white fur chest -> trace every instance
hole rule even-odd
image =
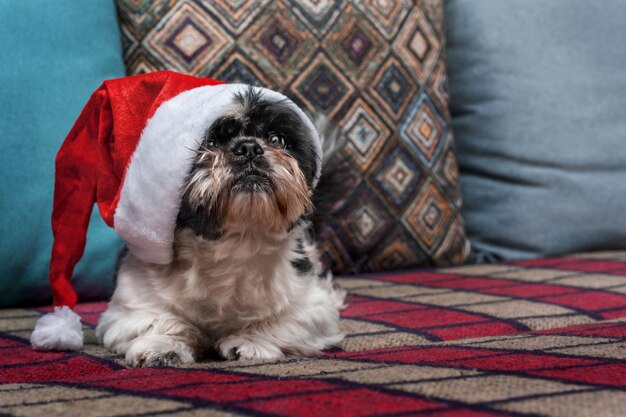
[[[149,363],[170,363],[172,354],[181,363],[190,363],[209,349],[216,349],[224,358],[276,358],[288,353],[310,354],[337,343],[344,337],[339,328],[339,312],[345,293],[334,289],[330,280],[321,280],[312,272],[301,272],[291,264],[305,254],[297,241],[304,233],[296,228],[280,239],[270,239],[261,236],[231,235],[216,241],[204,241],[182,231],[178,236],[174,262],[166,266],[143,263],[131,254],[126,255],[120,267],[117,287],[107,310],[101,318],[95,332],[109,350],[126,355],[127,362],[133,366]]]
[[[217,241],[207,241],[196,238],[191,232],[183,231],[177,235],[175,261],[167,267],[141,264],[138,260],[127,259],[120,272],[120,281],[129,272],[136,276],[144,266],[146,283],[154,293],[153,303],[164,305],[193,324],[216,336],[276,317],[296,305],[311,278],[297,273],[291,264],[292,253],[297,244],[296,237],[302,232],[297,228],[279,239],[251,233],[232,233]]]

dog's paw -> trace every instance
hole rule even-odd
[[[175,343],[168,343],[160,340],[158,344],[153,341],[140,338],[134,341],[130,346],[125,357],[127,365],[133,367],[173,366],[191,364],[195,362],[193,351],[187,346],[179,342]]]
[[[241,359],[241,360],[258,359],[278,359],[284,357],[284,354],[279,347],[263,340],[256,339],[252,336],[238,336],[229,336],[221,340],[217,344],[217,349],[223,358],[230,360]]]
[[[172,366],[184,364],[183,363],[179,355],[173,351],[169,352],[159,353],[154,353],[148,352],[138,356],[130,358],[127,357],[127,363],[132,367],[143,367],[166,366]]]

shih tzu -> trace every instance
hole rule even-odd
[[[345,293],[323,275],[310,228],[309,219],[314,210],[313,192],[318,161],[303,121],[293,112],[293,102],[268,99],[260,89],[249,88],[234,94],[232,107],[207,128],[188,175],[176,224],[173,262],[168,265],[147,264],[128,252],[122,256],[113,296],[95,331],[107,349],[125,356],[129,366],[189,364],[213,351],[227,359],[272,359],[291,354],[302,355],[312,354],[339,343],[343,337],[339,327],[339,310],[343,304]]]

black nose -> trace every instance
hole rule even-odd
[[[236,144],[232,151],[234,155],[241,156],[245,156],[248,160],[252,160],[258,156],[264,154],[264,150],[256,141],[252,140],[246,140]]]

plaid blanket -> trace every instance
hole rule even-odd
[[[340,283],[350,292],[349,305],[343,312],[343,327],[348,334],[341,347],[317,357],[264,361],[230,361],[208,360],[190,367],[127,369],[119,358],[101,349],[92,331],[106,303],[81,304],[77,309],[84,319],[87,343],[80,353],[33,352],[27,340],[35,321],[45,309],[20,309],[0,311],[0,414],[22,416],[112,416],[135,415],[189,416],[207,415],[312,416],[516,416],[539,415],[562,416],[626,416],[626,252],[575,255],[563,258],[338,278]]]

